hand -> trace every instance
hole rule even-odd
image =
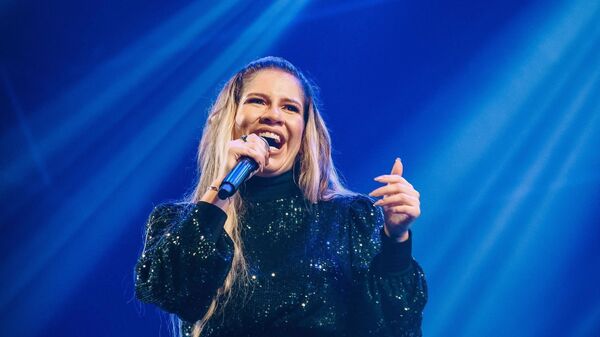
[[[408,230],[412,221],[420,215],[420,195],[408,181],[402,177],[403,171],[403,166],[399,158],[397,158],[389,175],[377,176],[374,180],[381,183],[386,183],[386,185],[376,189],[368,195],[375,197],[383,196],[384,197],[373,204],[376,206],[382,206],[385,218],[385,225],[384,230],[387,235],[399,242],[404,241],[408,239]]]
[[[264,168],[268,165],[269,159],[269,148],[265,140],[255,134],[248,134],[246,140],[239,139],[231,140],[228,145],[227,152],[227,160],[225,164],[225,174],[229,173],[238,162],[241,156],[246,156],[252,158],[258,163],[259,167],[255,172],[262,172]]]
[[[232,140],[228,143],[227,152],[227,156],[225,164],[225,169],[223,175],[214,180],[211,185],[216,187],[220,186],[222,181],[238,162],[240,157],[245,156],[253,158],[259,165],[259,169],[253,173],[261,171],[268,165],[269,159],[269,153],[268,144],[258,136],[254,134],[249,134],[246,139],[246,141],[239,139]],[[200,200],[213,204],[219,207],[225,212],[227,212],[229,205],[229,198],[222,200],[218,197],[217,191],[210,189],[203,194]]]

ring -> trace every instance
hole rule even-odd
[[[241,139],[243,142],[247,142],[247,139],[248,135],[243,135],[242,134]]]

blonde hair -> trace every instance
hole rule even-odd
[[[210,110],[198,149],[198,160],[199,178],[194,190],[188,199],[189,202],[198,202],[209,188],[212,182],[225,174],[224,169],[228,143],[234,138],[235,117],[244,85],[259,71],[265,69],[278,69],[289,73],[297,78],[301,84],[304,92],[304,111],[305,127],[301,147],[298,154],[300,169],[298,184],[305,198],[313,204],[321,200],[328,200],[337,195],[353,194],[342,185],[332,161],[330,136],[317,107],[316,88],[300,71],[287,60],[277,57],[265,57],[252,62],[235,74],[223,87]],[[218,300],[223,299],[223,307],[230,298],[234,283],[245,285],[248,279],[248,272],[243,250],[243,246],[238,218],[243,207],[242,198],[237,194],[232,197],[224,227],[234,244],[234,255],[231,268],[222,286],[218,291],[204,317],[195,323],[192,335],[198,337],[209,319],[216,313]]]

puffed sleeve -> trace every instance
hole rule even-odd
[[[223,228],[226,218],[226,213],[216,206],[205,202],[186,204],[165,204],[155,207],[148,219],[146,227],[146,238],[143,252],[136,265],[135,285],[136,297],[143,302],[154,304],[168,312],[176,314],[184,321],[193,322],[201,319],[206,312],[218,288],[222,286],[226,276],[230,270],[233,253],[233,243]]]
[[[408,241],[398,243],[386,236],[383,231],[384,218],[380,207],[373,206],[373,201],[365,196],[360,196],[355,199],[350,208],[350,246],[353,294],[350,305],[351,310],[350,319],[353,330],[362,336],[421,336],[422,313],[427,300],[427,286],[423,270],[412,257],[412,232]]]

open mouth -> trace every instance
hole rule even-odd
[[[258,136],[263,137],[268,143],[270,147],[275,147],[273,148],[279,149],[281,148],[284,142],[281,136],[275,133],[268,131],[259,131],[254,133],[258,135]]]

